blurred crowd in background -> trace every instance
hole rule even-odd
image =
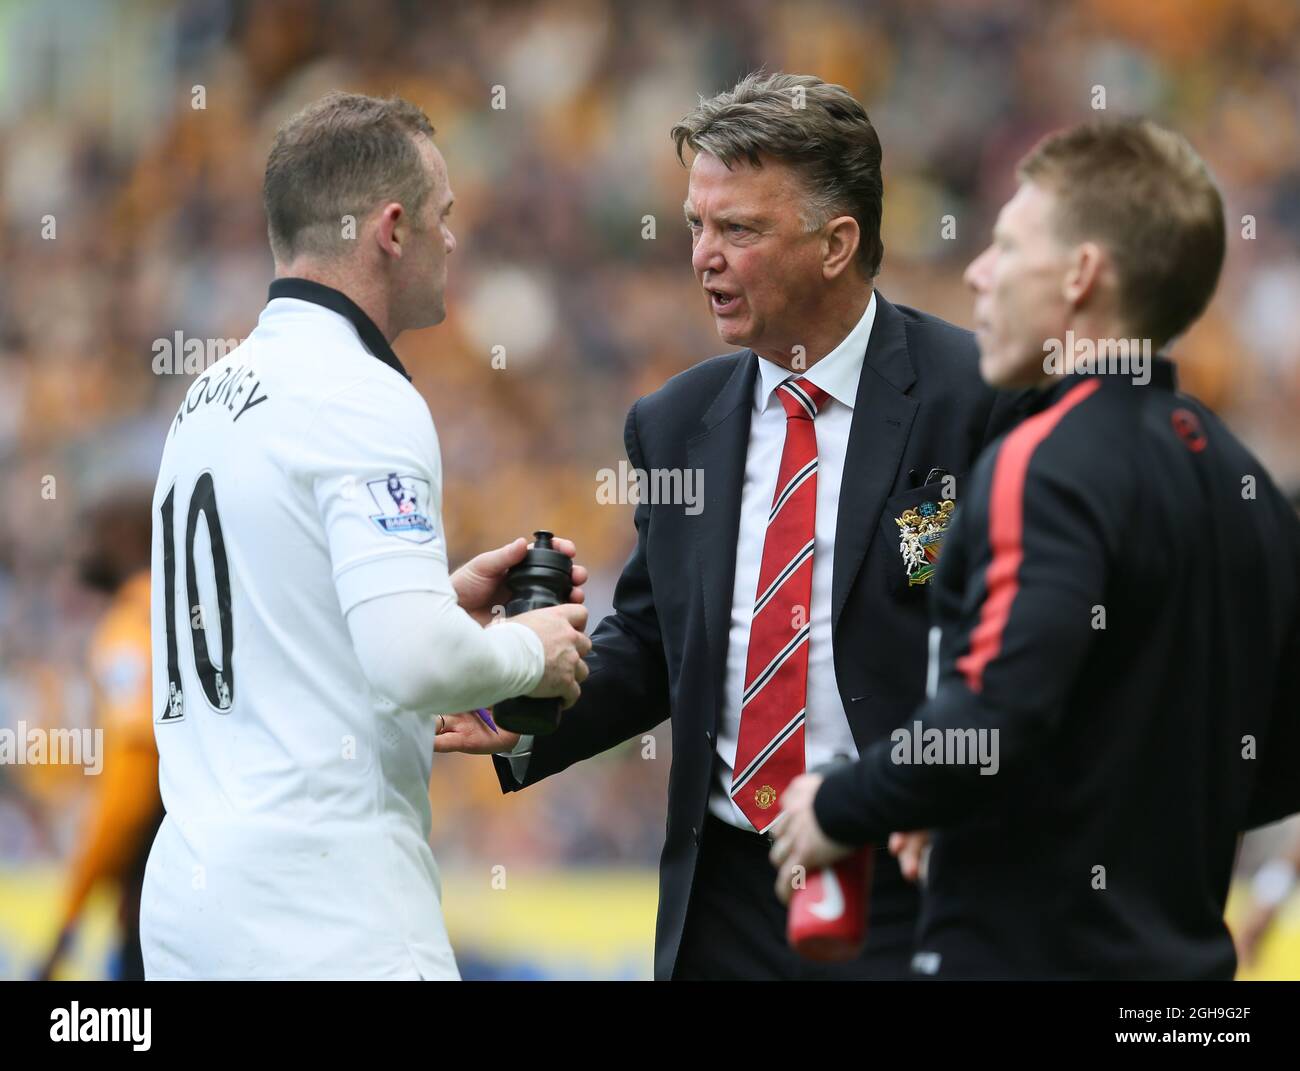
[[[846,86],[865,103],[884,145],[885,264],[877,286],[889,298],[970,326],[961,270],[986,241],[994,213],[1014,186],[1013,164],[1045,131],[1092,116],[1102,93],[1108,114],[1146,113],[1183,132],[1206,158],[1225,194],[1229,236],[1225,274],[1209,312],[1173,350],[1186,388],[1220,411],[1289,491],[1300,483],[1300,5],[1259,0],[1089,0],[1068,4],[981,0],[652,3],[574,0],[534,3],[288,0],[68,1],[0,4],[0,675],[0,725],[88,726],[93,719],[85,666],[87,636],[104,604],[79,584],[75,564],[82,518],[93,503],[153,480],[167,425],[191,377],[154,371],[160,340],[239,340],[255,325],[272,273],[259,187],[275,126],[330,88],[408,97],[433,120],[456,198],[446,324],[401,338],[396,347],[432,410],[444,457],[444,514],[454,563],[542,526],[575,539],[593,574],[589,597],[595,626],[634,539],[630,506],[597,504],[598,470],[619,465],[626,408],[671,375],[722,349],[691,271],[681,205],[687,183],[667,131],[696,102],[757,67],[811,73]],[[502,800],[489,761],[453,756],[434,764],[435,851],[441,864],[654,864],[662,838],[669,735],[663,726],[654,745],[640,742],[520,797]],[[63,859],[75,839],[88,781],[75,767],[0,767],[0,863]]]

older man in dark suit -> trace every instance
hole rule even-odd
[[[584,691],[552,736],[491,735],[473,715],[449,718],[436,744],[440,751],[496,752],[503,789],[518,790],[647,731],[671,717],[673,753],[655,954],[655,978],[906,977],[918,910],[918,895],[887,854],[876,862],[870,938],[861,957],[833,965],[804,962],[786,945],[786,913],[773,892],[766,835],[787,785],[799,774],[839,756],[855,757],[901,722],[923,696],[926,661],[926,590],[963,475],[1011,408],[981,384],[973,336],[934,317],[887,302],[873,287],[882,260],[880,143],[864,109],[846,90],[809,76],[755,75],[700,105],[672,131],[680,158],[694,151],[685,211],[693,242],[693,267],[721,335],[737,351],[704,361],[632,406],[624,435],[630,464],[644,472],[696,473],[704,503],[641,501],[634,512],[638,543],[619,580],[612,613],[595,629]]]

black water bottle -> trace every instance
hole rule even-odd
[[[508,571],[505,581],[513,596],[505,608],[505,617],[511,617],[537,609],[568,603],[572,589],[572,564],[569,557],[553,548],[551,531],[536,531],[534,546],[527,551],[523,561]],[[494,709],[494,720],[500,728],[519,734],[544,735],[552,733],[558,728],[561,712],[561,698],[534,698],[522,696],[499,702]]]

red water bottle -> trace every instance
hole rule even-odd
[[[806,874],[804,886],[793,891],[788,910],[787,938],[791,947],[804,957],[815,961],[834,962],[853,959],[860,955],[866,940],[868,925],[868,910],[874,846],[866,845],[832,866]],[[834,763],[818,770],[822,773],[838,764]]]

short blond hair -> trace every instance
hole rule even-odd
[[[1184,137],[1145,119],[1095,120],[1046,136],[1019,162],[1017,176],[1051,191],[1057,199],[1054,223],[1058,236],[1066,242],[1097,241],[1111,253],[1120,279],[1121,312],[1130,328],[1159,348],[1190,326],[1205,309],[1215,289],[1225,256],[1226,236],[1222,198],[1204,162]]]

